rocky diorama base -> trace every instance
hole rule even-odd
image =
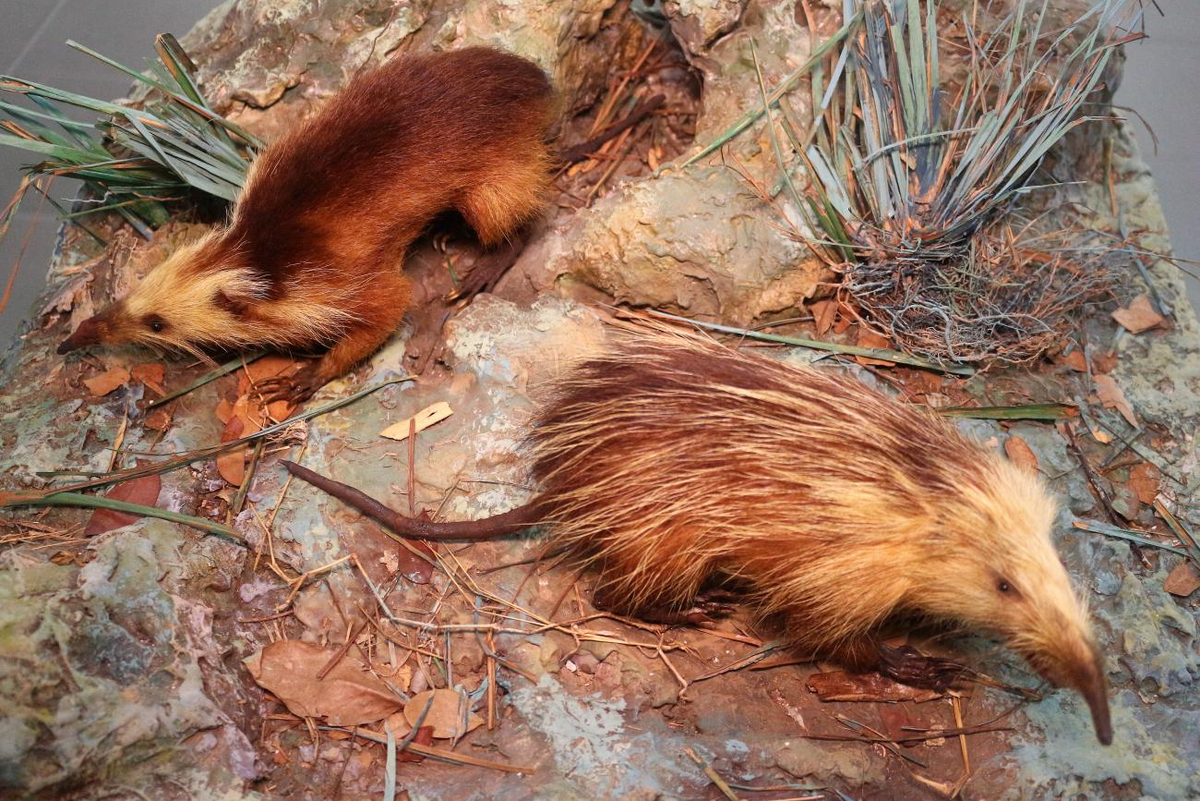
[[[1105,502],[1129,523],[1172,539],[1153,506],[1157,497],[1195,529],[1200,398],[1200,331],[1173,266],[1154,260],[1122,290],[1121,306],[1147,292],[1174,313],[1138,334],[1098,310],[1079,330],[1086,349],[1028,369],[991,371],[969,379],[897,367],[845,367],[930,406],[999,406],[1059,400],[1080,405],[1085,416],[1057,422],[965,420],[964,427],[1043,471],[1065,502],[1057,537],[1068,566],[1094,608],[1112,690],[1114,745],[1100,748],[1078,697],[1045,689],[1015,656],[969,634],[913,634],[922,649],[963,659],[1001,684],[1039,689],[1041,700],[974,683],[957,695],[919,698],[774,651],[755,661],[772,635],[738,614],[707,627],[669,629],[596,615],[590,576],[544,558],[536,538],[409,548],[306,484],[289,483],[278,459],[291,458],[402,508],[464,520],[507,510],[528,496],[518,443],[542,386],[576,355],[612,334],[600,297],[738,325],[795,315],[831,276],[778,227],[743,178],[715,158],[683,170],[672,159],[721,130],[759,98],[747,43],[752,39],[771,85],[805,59],[812,41],[793,2],[665,2],[667,29],[656,31],[617,0],[321,3],[233,0],[214,11],[184,41],[217,108],[266,136],[300,117],[356,70],[398,51],[486,43],[519,50],[550,69],[574,118],[563,137],[582,141],[621,78],[667,96],[666,109],[560,180],[558,201],[507,278],[438,328],[439,314],[418,315],[366,364],[320,391],[308,410],[410,372],[427,355],[424,373],[274,436],[259,452],[202,461],[142,483],[125,498],[231,523],[242,543],[159,520],[97,520],[81,509],[15,509],[0,516],[0,733],[0,786],[5,794],[93,798],[378,797],[389,780],[382,713],[359,728],[295,716],[295,693],[363,700],[343,671],[370,661],[375,677],[415,699],[385,720],[402,743],[424,690],[462,689],[479,719],[442,715],[401,753],[393,775],[410,798],[717,798],[723,792],[758,798],[947,798],[966,775],[965,798],[1196,796],[1198,625],[1184,557],[1074,527],[1076,520],[1103,520]],[[7,489],[43,486],[38,470],[102,471],[234,438],[262,422],[252,383],[287,363],[261,361],[147,412],[150,399],[188,385],[208,368],[132,350],[61,359],[52,350],[68,329],[200,226],[175,222],[148,244],[109,226],[107,249],[64,227],[45,297],[24,336],[4,354],[0,418],[0,473]],[[1104,230],[1140,231],[1143,249],[1169,248],[1152,183],[1126,128],[1117,123],[1070,142],[1082,154],[1111,138],[1112,197],[1100,164],[1069,197]],[[324,663],[341,654],[327,689],[259,687],[282,641],[304,641]],[[411,270],[431,303],[449,288],[445,264],[464,250],[429,243],[413,256]],[[730,144],[726,156],[750,176],[769,176],[770,146],[757,128]],[[407,441],[379,433],[441,402],[453,412]],[[837,14],[813,0],[820,35],[837,29]],[[817,337],[810,322],[779,330]]]

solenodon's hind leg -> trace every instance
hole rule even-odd
[[[530,224],[540,213],[544,204],[544,190],[548,182],[544,150],[539,143],[523,158],[506,160],[464,195],[457,208],[488,251],[477,259],[453,297],[468,298],[491,287],[512,265],[523,250]]]

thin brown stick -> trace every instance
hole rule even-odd
[[[417,431],[416,430],[416,415],[409,418],[408,444],[408,495],[409,517],[416,518],[415,495],[415,443]]]
[[[410,742],[405,750],[417,754],[457,764],[467,765],[516,774],[531,774],[536,772],[536,767],[507,764],[470,756],[430,746],[423,746],[415,742]],[[361,728],[352,729],[347,727],[324,726],[320,729],[354,733],[363,738],[374,742],[387,744],[386,735]]]
[[[319,671],[316,675],[317,680],[323,680],[328,673],[343,659],[346,654],[355,643],[367,625],[367,621],[363,619],[354,629],[347,640]]]
[[[494,651],[494,632],[488,632],[486,639],[488,652],[487,657],[487,677],[488,681],[487,698],[487,728],[490,732],[495,728],[496,710],[496,659],[491,655]]]
[[[108,468],[108,472],[113,472],[119,465],[121,450],[127,430],[128,424],[128,407],[123,410],[123,416],[112,446],[112,452]]]
[[[956,725],[958,729],[958,735],[964,768],[964,775],[970,776],[971,772],[970,759],[967,744],[966,736],[963,730],[964,726],[961,711],[961,704],[957,695],[951,695],[951,702]]]
[[[572,164],[600,156],[595,151],[601,146],[626,130],[635,126],[655,112],[664,105],[666,99],[663,94],[655,94],[649,98],[637,102],[626,116],[603,129],[600,133],[579,144],[566,149],[560,155],[560,159],[566,164]]]
[[[613,91],[609,93],[596,116],[589,134],[595,134],[600,125],[608,118],[629,82],[636,76],[643,65],[658,44],[657,40],[651,39],[630,70],[624,74]]]
[[[806,733],[799,736],[809,739],[835,741],[901,744],[916,743],[956,736],[965,736],[995,732],[1014,731],[1013,726],[977,725],[918,733],[908,736],[892,737],[882,736],[846,735],[819,733]]]
[[[708,762],[699,757],[690,747],[686,747],[684,751],[693,761],[697,766],[701,768],[710,781],[716,786],[725,797],[731,801],[739,801],[738,797],[729,786],[711,766]]]

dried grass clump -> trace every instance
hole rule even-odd
[[[1023,195],[1035,189],[1034,178],[1044,159],[1069,131],[1091,119],[1081,112],[1098,88],[1111,55],[1122,41],[1119,22],[1131,23],[1132,0],[1097,0],[1081,18],[1057,26],[1050,23],[1046,3],[1017,0],[999,20],[987,16],[997,3],[968,4],[960,19],[939,11],[938,2],[911,0],[845,0],[845,18],[856,22],[837,49],[811,71],[815,124],[804,132],[782,107],[775,120],[763,85],[764,106],[783,181],[808,230],[801,235],[828,264],[844,274],[844,290],[867,321],[885,330],[906,350],[939,359],[1025,361],[1054,347],[1083,305],[1101,296],[1114,278],[1114,260],[1105,248],[1088,247],[1091,233],[1047,218],[1032,227],[1011,218]],[[938,26],[954,31],[954,55],[964,66],[955,86],[943,85]],[[808,186],[798,190],[787,167],[776,122],[807,173]]]
[[[260,140],[213,111],[195,83],[191,61],[174,37],[163,33],[155,39],[156,61],[147,60],[144,74],[71,41],[69,46],[135,79],[150,90],[145,101],[135,106],[115,103],[8,76],[0,76],[0,93],[21,96],[29,102],[24,106],[0,100],[0,144],[36,153],[42,160],[23,168],[27,174],[15,196],[0,215],[0,237],[28,189],[37,189],[66,219],[76,222],[83,216],[112,211],[119,214],[148,239],[151,229],[168,221],[172,202],[195,199],[197,192],[230,202],[236,198]],[[58,176],[81,180],[89,193],[80,211],[69,212],[48,194],[51,181]],[[72,109],[103,115],[93,122],[82,122],[71,115]]]
[[[1127,254],[1104,247],[1078,248],[1077,233],[1059,231],[1040,237],[1004,230],[1004,236],[993,230],[971,237],[963,255],[940,260],[899,258],[889,261],[859,261],[844,267],[843,287],[869,318],[907,352],[928,355],[956,362],[1026,361],[1061,348],[1083,305],[1108,294],[1118,271],[1127,267]]]

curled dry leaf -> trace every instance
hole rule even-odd
[[[92,395],[98,397],[104,396],[112,392],[116,389],[128,383],[131,377],[130,371],[124,367],[111,368],[100,375],[82,381]]]
[[[172,420],[170,413],[162,406],[151,411],[144,419],[143,424],[145,428],[161,432],[167,431],[170,427]]]
[[[1190,561],[1183,561],[1171,571],[1164,583],[1164,589],[1169,593],[1178,597],[1186,598],[1200,588],[1200,572]]]
[[[105,494],[107,498],[148,506],[155,506],[161,489],[161,480],[160,475],[154,474],[120,482]],[[90,537],[131,524],[141,518],[138,515],[101,508],[94,511],[84,531],[85,536]]]
[[[418,693],[405,705],[404,715],[410,725],[416,725],[431,698],[432,702],[422,724],[422,728],[432,726],[434,738],[444,739],[460,737],[483,723],[482,718],[469,710],[470,701],[466,696],[449,689],[435,689]]]
[[[396,550],[397,560],[397,571],[409,581],[415,584],[427,584],[432,577],[435,550],[426,540],[414,540],[404,545],[399,545]],[[428,558],[422,558],[417,552],[425,554]],[[421,515],[427,517],[425,513]]]
[[[1087,368],[1086,357],[1081,349],[1076,348],[1063,358],[1063,363],[1072,370],[1078,372],[1086,372]]]
[[[162,385],[165,378],[165,369],[161,363],[143,363],[134,366],[131,371],[132,378],[152,390],[160,397],[164,397],[166,392]]]
[[[1139,501],[1144,504],[1153,504],[1158,495],[1161,476],[1160,470],[1153,464],[1149,462],[1142,462],[1131,469],[1128,485],[1136,495]]]
[[[1120,387],[1114,379],[1106,375],[1094,375],[1093,379],[1097,395],[1101,402],[1106,408],[1115,409],[1122,415],[1131,426],[1138,427],[1138,422],[1133,410]]]
[[[1128,308],[1120,308],[1112,312],[1113,319],[1124,328],[1134,334],[1140,333],[1163,325],[1165,318],[1154,310],[1147,294],[1141,294],[1133,300]]]
[[[822,701],[872,702],[890,702],[908,701],[923,702],[942,697],[942,694],[933,690],[917,688],[899,683],[878,673],[852,674],[842,671],[828,671],[811,675],[806,682],[806,687]]]
[[[336,654],[335,650],[296,640],[280,640],[243,660],[256,683],[277,696],[294,715],[320,718],[335,726],[358,726],[382,720],[399,711],[404,704],[385,684],[366,670],[365,665],[348,653],[321,679],[316,676]]]
[[[1111,351],[1104,353],[1094,354],[1092,357],[1092,364],[1094,372],[1104,374],[1108,374],[1116,367],[1118,359],[1115,351]]]
[[[1004,447],[1007,457],[1014,463],[1023,469],[1032,472],[1038,472],[1040,467],[1037,457],[1026,441],[1016,435],[1011,435],[1005,440]]]
[[[809,306],[814,316],[814,324],[816,331],[819,335],[823,335],[827,333],[833,325],[837,316],[838,304],[837,300],[825,300],[812,303]]]
[[[890,349],[890,342],[887,337],[870,330],[860,324],[856,344],[860,347],[875,349]],[[860,356],[854,357],[858,363],[863,365],[894,366],[893,362],[885,360],[876,359]]]
[[[239,394],[243,393],[248,389],[250,384],[256,384],[265,380],[294,372],[301,364],[291,358],[276,354],[270,354],[250,362],[239,374]],[[246,382],[245,386],[240,382],[244,379]]]
[[[833,327],[833,332],[838,335],[842,334],[853,324],[856,319],[852,309],[846,304],[838,302],[838,316]]]
[[[415,420],[415,431],[420,432],[452,415],[453,411],[449,404],[443,401],[431,405],[423,409],[411,418],[407,418],[389,426],[380,432],[380,436],[397,441],[402,441],[408,438],[411,423]]]

